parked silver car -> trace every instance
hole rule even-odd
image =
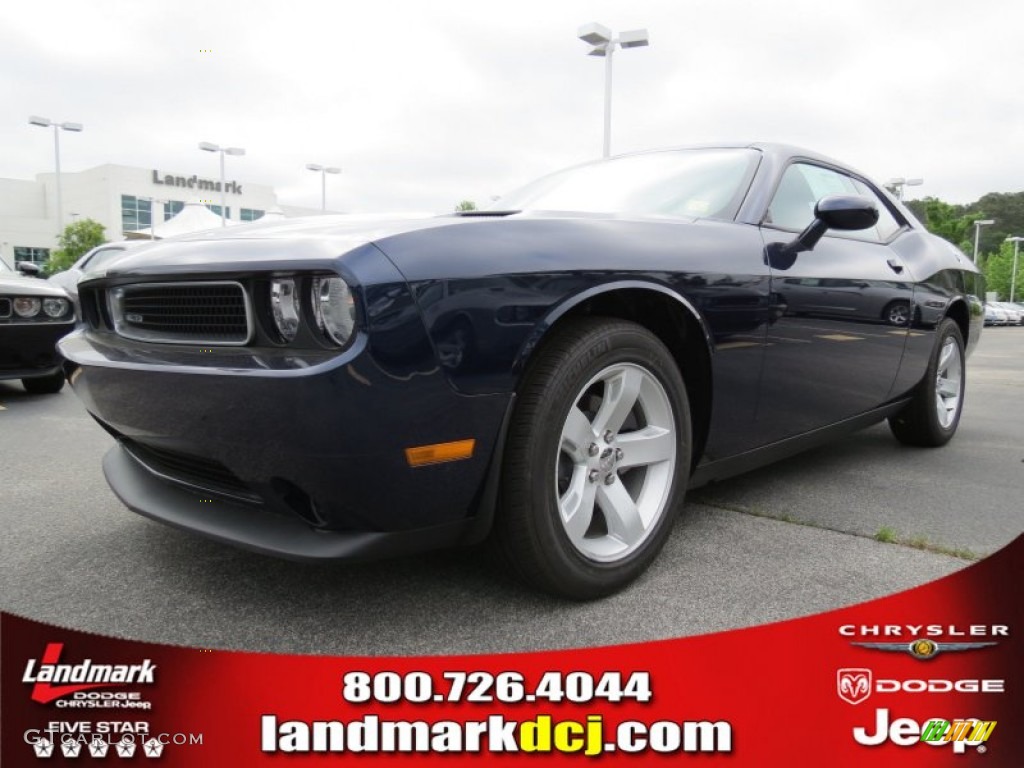
[[[1012,325],[1024,325],[1024,308],[1009,302],[995,302],[996,306],[1004,311],[1007,316],[1007,324]]]
[[[103,244],[90,250],[78,259],[70,268],[49,277],[48,282],[61,288],[72,298],[77,308],[78,304],[78,291],[77,286],[87,272],[95,270],[106,265],[140,243],[147,243],[150,241],[123,241]]]
[[[984,325],[988,326],[1007,325],[1009,321],[1007,314],[1002,308],[993,303],[985,303],[985,312]]]
[[[38,265],[21,261],[18,265],[18,273],[12,272],[0,260],[0,380],[20,379],[25,389],[31,394],[51,394],[59,392],[64,385],[64,377],[61,367],[61,359],[56,349],[56,342],[74,328],[74,317],[70,301],[64,291],[36,277],[40,271]]]

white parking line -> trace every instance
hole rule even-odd
[[[848,341],[864,340],[864,337],[838,333],[834,333],[832,334],[823,334],[817,335],[814,337],[827,340],[843,342]]]

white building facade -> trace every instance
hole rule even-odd
[[[160,224],[175,215],[189,202],[201,202],[220,216],[222,191],[219,179],[160,168],[142,168],[106,164],[82,172],[61,172],[62,226],[58,226],[56,207],[56,182],[54,173],[38,173],[35,181],[0,179],[0,258],[10,267],[22,259],[43,263],[57,246],[57,235],[65,225],[89,217],[103,224],[107,241],[150,236],[155,219],[156,237],[160,236]],[[258,220],[268,211],[281,211],[274,188],[228,178],[223,191],[227,217],[234,221]],[[318,209],[285,207],[288,216],[321,213]]]

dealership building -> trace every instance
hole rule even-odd
[[[202,203],[218,216],[221,212],[221,183],[218,179],[159,168],[141,168],[107,164],[83,171],[61,173],[61,203],[64,225],[87,217],[103,224],[108,241],[151,236],[155,222],[155,236],[160,238],[160,225],[180,212],[187,203]],[[35,180],[0,179],[0,258],[9,268],[19,261],[45,262],[57,244],[56,177],[54,173],[40,173]],[[227,218],[233,221],[253,221],[270,212],[292,216],[321,213],[319,209],[279,205],[276,193],[270,186],[229,179],[225,182],[224,193]]]

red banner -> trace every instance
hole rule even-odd
[[[289,656],[177,647],[109,638],[2,614],[2,762],[13,767],[60,762],[182,766],[323,765],[351,761],[382,765],[443,764],[484,758],[487,765],[545,761],[634,765],[693,759],[751,766],[1024,766],[1021,719],[1024,712],[1020,593],[1024,582],[1024,536],[1002,551],[951,576],[896,595],[844,609],[760,627],[660,642],[555,652],[443,657],[337,657]]]

